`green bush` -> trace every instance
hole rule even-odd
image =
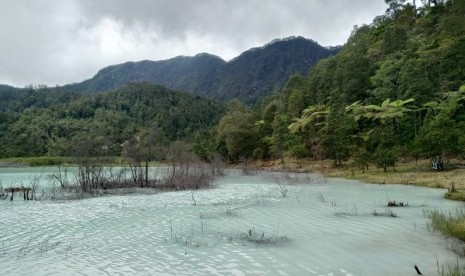
[[[374,158],[377,166],[378,168],[382,168],[385,172],[389,169],[387,168],[390,167],[394,168],[397,161],[398,155],[396,150],[394,149],[386,149],[382,148],[376,150]]]
[[[301,159],[306,157],[310,155],[310,153],[308,149],[306,148],[305,144],[299,144],[292,146],[289,150],[289,154],[290,152],[291,156]]]
[[[463,192],[458,191],[452,192],[450,191],[445,194],[445,198],[447,199],[459,201],[465,201],[465,193]]]

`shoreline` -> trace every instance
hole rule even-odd
[[[275,171],[286,171],[306,173],[320,173],[328,177],[336,177],[354,180],[358,180],[375,184],[401,184],[430,187],[435,188],[450,188],[451,182],[454,182],[456,190],[465,190],[465,161],[453,159],[451,163],[455,168],[451,170],[439,171],[431,169],[430,160],[426,159],[417,160],[409,159],[401,160],[397,163],[395,168],[385,172],[371,163],[365,172],[356,167],[351,160],[345,162],[342,166],[338,167],[334,166],[333,161],[328,159],[322,160],[315,160],[308,158],[302,159],[286,158],[283,165],[280,159],[262,160],[252,160],[248,162],[248,169]],[[71,157],[59,157],[44,156],[38,157],[9,158],[0,159],[0,168],[44,167],[57,166],[72,167],[77,165],[72,162]],[[109,166],[122,166],[124,162],[118,157],[104,158],[104,163]],[[225,167],[238,168],[243,168],[242,164],[226,164]],[[151,162],[151,166],[163,164],[164,163]]]
[[[351,161],[346,162],[342,167],[334,167],[332,160],[320,160],[316,161],[308,159],[286,159],[283,165],[280,160],[260,160],[250,162],[248,167],[252,169],[274,171],[286,171],[308,173],[320,173],[328,177],[334,177],[361,181],[373,184],[395,184],[410,185],[434,188],[450,189],[453,182],[455,187],[459,191],[465,190],[465,168],[458,166],[452,170],[444,171],[437,171],[430,168],[429,160],[404,160],[399,162],[395,168],[385,172],[374,165],[369,166],[368,170],[364,172],[353,165]]]
[[[301,159],[286,158],[283,164],[281,160],[253,160],[248,162],[247,169],[252,170],[279,171],[286,171],[300,173],[319,173],[327,177],[334,177],[361,181],[373,184],[393,184],[410,185],[434,188],[441,188],[450,190],[453,183],[456,190],[465,196],[465,166],[461,160],[451,160],[451,164],[455,167],[453,169],[444,171],[438,171],[431,168],[430,160],[426,159],[417,160],[411,159],[400,160],[396,165],[396,167],[386,172],[372,164],[368,168],[365,172],[355,166],[351,160],[345,162],[342,166],[338,167],[334,166],[333,161],[327,159],[325,160]],[[53,166],[73,167],[76,166],[69,157],[54,157],[45,156],[41,157],[32,157],[0,159],[0,168],[48,167]],[[112,157],[108,158],[104,158],[107,166],[123,166],[123,162],[120,157]],[[225,167],[234,168],[238,169],[243,168],[243,164],[226,164]],[[161,163],[155,162],[151,162],[151,166],[164,165]]]

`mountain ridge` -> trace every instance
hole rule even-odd
[[[262,46],[249,49],[238,56],[228,61],[210,53],[200,53],[193,56],[178,56],[164,60],[153,61],[149,60],[133,61],[108,66],[100,70],[91,78],[78,83],[69,84],[64,87],[73,91],[92,93],[103,92],[116,89],[128,83],[144,81],[165,86],[169,88],[201,95],[216,100],[224,101],[234,98],[238,98],[248,104],[252,104],[265,96],[269,95],[282,89],[289,76],[296,73],[305,74],[321,59],[334,55],[339,51],[339,47],[323,47],[313,40],[300,37],[291,37],[282,39],[276,39]]]

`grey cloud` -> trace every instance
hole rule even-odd
[[[151,0],[64,0],[60,1],[48,0],[29,1],[25,0],[0,0],[0,81],[20,86],[32,83],[53,85],[79,81],[91,77],[99,69],[105,66],[130,60],[149,59],[153,60],[169,58],[178,55],[193,55],[199,52],[209,52],[229,59],[252,47],[260,46],[276,38],[298,35],[313,39],[324,45],[343,44],[355,24],[370,23],[374,16],[382,14],[386,7],[384,1],[362,0],[341,0],[335,1],[313,0],[163,0]]]

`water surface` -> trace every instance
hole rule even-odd
[[[237,171],[229,171],[226,177],[217,180],[213,189],[185,191],[98,197],[81,200],[54,201],[50,200],[25,202],[21,199],[0,201],[0,275],[416,275],[413,267],[416,263],[425,275],[436,275],[436,262],[456,261],[456,255],[448,249],[448,240],[439,234],[428,231],[427,220],[423,215],[423,210],[434,209],[453,210],[459,203],[443,200],[444,190],[398,185],[375,185],[339,179],[326,179],[313,175],[295,175],[302,180],[296,185],[284,186],[289,191],[284,198],[277,183],[282,174],[262,173],[245,176]],[[46,175],[55,168],[1,168],[0,179],[6,188],[10,182],[18,183],[28,181],[36,174]],[[398,217],[372,215],[389,213],[386,203],[390,200],[402,201],[410,207],[389,209]],[[50,179],[42,176],[41,185],[51,187]]]

